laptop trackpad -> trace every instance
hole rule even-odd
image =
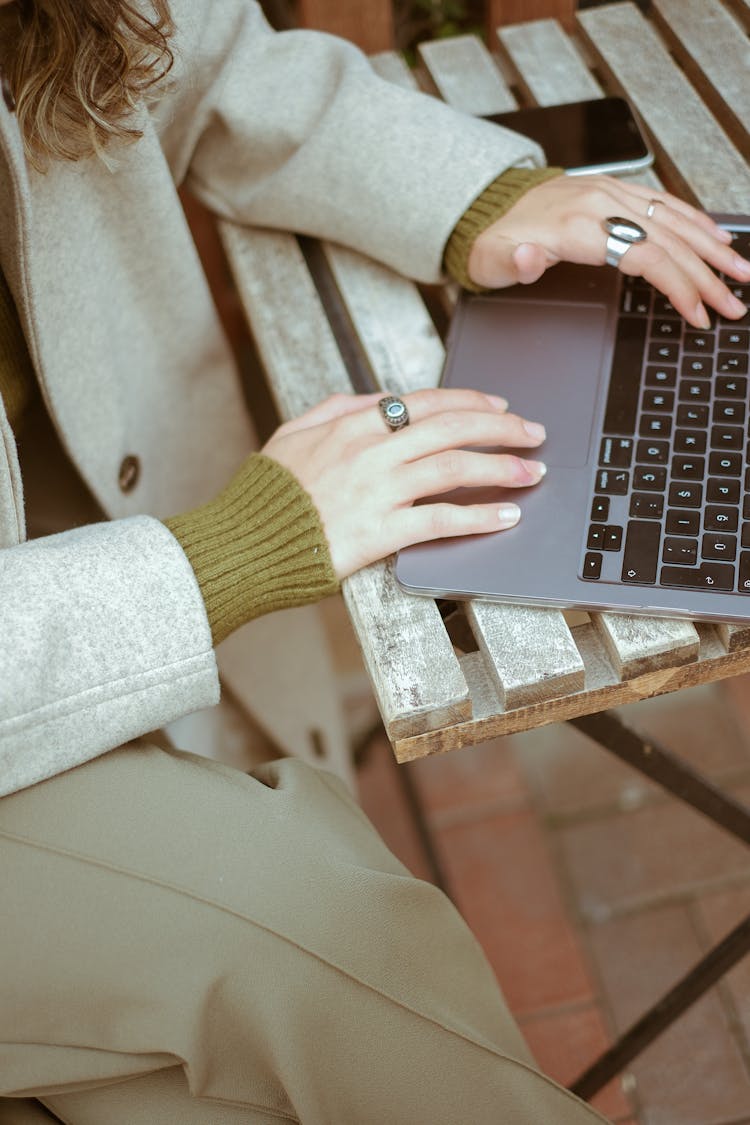
[[[534,454],[551,466],[581,467],[588,461],[593,419],[597,401],[606,341],[607,309],[604,305],[555,304],[526,298],[516,301],[477,297],[470,300],[452,343],[443,385],[472,387],[507,397],[510,411],[546,426],[547,440]]]

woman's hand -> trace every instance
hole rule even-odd
[[[405,397],[412,423],[397,432],[389,431],[377,404],[383,393],[361,396],[334,395],[298,418],[279,427],[262,451],[289,469],[310,494],[321,516],[337,575],[342,578],[404,546],[430,539],[502,530],[516,523],[520,514],[516,504],[460,505],[442,502],[413,505],[415,501],[463,486],[525,487],[537,483],[545,473],[544,464],[514,454],[474,451],[463,447],[505,447],[531,450],[545,439],[544,427],[507,412],[506,401],[471,390],[438,389],[418,391]]]
[[[647,233],[647,239],[628,248],[618,268],[625,274],[642,276],[661,291],[692,326],[708,327],[707,304],[732,320],[745,314],[747,308],[712,271],[717,270],[741,282],[750,283],[750,263],[731,249],[729,236],[704,213],[667,193],[604,175],[560,176],[532,187],[507,212],[476,239],[468,260],[469,277],[478,285],[497,288],[519,282],[528,284],[538,279],[548,267],[562,260],[584,264],[603,265],[607,238],[602,222],[613,215],[636,221]],[[649,219],[647,213],[651,202],[656,204]]]

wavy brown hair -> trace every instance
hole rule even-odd
[[[133,107],[169,70],[174,59],[168,42],[173,26],[167,0],[148,0],[148,4],[129,0],[18,0],[2,11],[5,75],[16,101],[17,116],[28,156],[36,167],[43,168],[50,157],[74,161],[102,151],[114,141],[130,142],[142,135],[132,122]]]

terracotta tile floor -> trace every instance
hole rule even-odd
[[[421,761],[407,767],[425,810],[440,866],[456,903],[486,951],[515,1014],[543,1068],[568,1084],[618,1031],[626,1027],[708,947],[750,911],[750,853],[719,830],[657,789],[572,728],[559,725]],[[644,1125],[750,1125],[750,956],[595,1099],[597,1106],[614,1122]],[[742,678],[621,709],[625,720],[685,754],[689,760],[747,799],[750,795],[750,677]],[[430,870],[411,818],[386,738],[374,740],[358,774],[362,805],[395,852],[418,876],[429,877]]]

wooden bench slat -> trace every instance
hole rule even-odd
[[[746,29],[750,30],[750,0],[726,0],[728,7],[733,10],[735,14]]]
[[[357,572],[344,583],[343,596],[361,643],[363,657],[373,684],[386,730],[391,740],[430,731],[471,719],[472,705],[466,680],[450,644],[434,599],[405,594],[395,581],[390,560]]]
[[[467,603],[466,614],[480,648],[496,681],[503,708],[509,710],[584,689],[584,665],[563,614],[538,608],[475,601]]]
[[[738,21],[719,0],[655,0],[654,11],[659,28],[696,88],[725,125],[736,143],[747,150],[750,131],[750,44]]]
[[[685,192],[692,193],[706,209],[743,212],[750,208],[750,169],[726,134],[722,131],[690,83],[673,61],[652,27],[631,2],[578,12],[577,20],[599,62],[615,85],[625,90],[646,123],[659,153]],[[711,160],[706,160],[706,152],[711,152]]]
[[[366,353],[379,386],[392,393],[399,394],[437,385],[444,360],[444,350],[431,318],[414,284],[373,261],[337,245],[323,244],[326,256],[355,330]]]
[[[693,623],[687,620],[655,618],[613,614],[591,614],[592,622],[599,633],[621,679],[629,679],[660,668],[675,667],[696,659],[699,651],[699,637]]]
[[[221,222],[220,231],[241,298],[282,417],[294,417],[330,393],[352,389],[319,298],[295,237],[287,234],[245,229]],[[436,725],[469,719],[472,710],[467,685],[434,601],[408,595],[398,588],[387,564],[381,563],[344,580],[343,594],[352,617],[357,623],[365,662],[372,674],[374,689],[391,737],[432,729]],[[289,315],[290,297],[294,305],[294,316]]]
[[[416,78],[401,54],[395,51],[384,51],[370,57],[370,62],[374,70],[383,78],[397,85],[410,89],[418,89],[418,84]]]
[[[484,115],[502,112],[515,109],[517,102],[501,75],[491,55],[478,38],[468,35],[421,44],[418,49],[420,56],[443,99],[456,108],[477,115]]]
[[[603,92],[570,39],[555,20],[549,19],[526,24],[508,26],[498,29],[499,46],[518,78],[519,84],[531,101],[539,105],[551,105],[603,96]]]

